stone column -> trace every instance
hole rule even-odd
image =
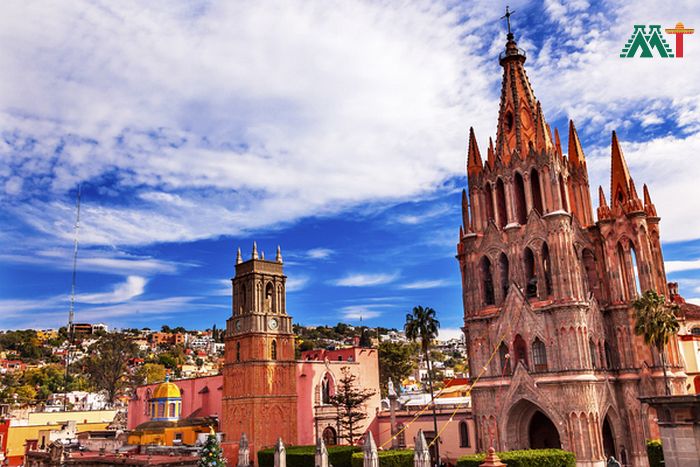
[[[286,449],[282,441],[282,437],[279,437],[275,447],[274,458],[274,467],[286,467]]]
[[[392,439],[391,440],[392,449],[398,449],[398,440],[396,436],[396,423],[395,410],[397,399],[397,394],[394,388],[393,381],[389,377],[388,386],[388,395],[390,410],[390,431]]]

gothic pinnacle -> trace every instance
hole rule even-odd
[[[242,256],[240,246],[237,250],[236,264],[241,264],[242,262]]]
[[[276,258],[276,262],[281,263],[283,262],[282,258],[281,249],[279,245],[277,247]]]
[[[653,217],[657,217],[657,214],[655,206],[652,202],[650,196],[648,188],[646,184],[643,185],[644,208],[648,215]]]
[[[254,240],[252,254],[252,259],[258,259],[258,255],[257,244]]]
[[[615,131],[612,131],[612,137],[611,160],[611,189],[610,194],[611,198],[611,202],[615,207],[619,202],[623,202],[628,199],[630,192],[630,174],[621,148]]]
[[[476,139],[473,127],[470,127],[468,149],[467,173],[470,176],[477,174],[481,172],[483,168],[483,165]]]
[[[561,144],[559,133],[557,128],[556,127],[554,131],[555,145],[556,153],[560,160],[561,158],[562,160],[563,156]]]
[[[487,152],[487,162],[489,166],[490,169],[493,169],[495,165],[495,153],[494,148],[493,141],[491,137],[489,137],[489,144]]]
[[[575,166],[578,166],[585,162],[585,156],[574,124],[573,120],[570,120],[569,125],[568,153],[568,158],[570,163]]]

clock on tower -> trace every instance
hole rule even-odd
[[[239,248],[235,268],[235,276],[232,280],[232,316],[228,319],[225,341],[225,352],[222,425],[222,430],[225,434],[224,450],[229,459],[235,459],[237,444],[243,432],[248,436],[252,454],[264,447],[273,446],[279,437],[292,443],[297,441],[296,390],[296,366],[292,318],[286,312],[285,276],[279,247],[274,261],[265,260],[264,255],[258,256],[257,246],[254,242],[251,259],[243,262]]]

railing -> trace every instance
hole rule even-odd
[[[520,48],[516,48],[514,49],[502,51],[499,55],[499,61],[501,61],[508,56],[519,55],[526,57],[526,51]]]

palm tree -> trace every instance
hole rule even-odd
[[[429,352],[431,343],[437,336],[440,323],[435,317],[437,312],[429,307],[417,306],[413,308],[412,313],[407,314],[404,329],[407,338],[413,341],[420,340],[421,350],[426,360],[428,368],[428,376],[433,416],[434,428],[436,436],[434,443],[435,449],[436,462],[439,466],[440,458],[438,433],[436,409],[434,401],[434,396],[432,376],[432,366]]]
[[[667,396],[672,394],[669,386],[666,368],[666,347],[671,337],[677,333],[679,329],[679,325],[675,313],[678,309],[678,305],[673,303],[668,304],[664,296],[657,294],[654,290],[649,290],[631,304],[636,310],[635,334],[643,336],[646,344],[658,350],[661,356],[664,379],[665,392]]]

